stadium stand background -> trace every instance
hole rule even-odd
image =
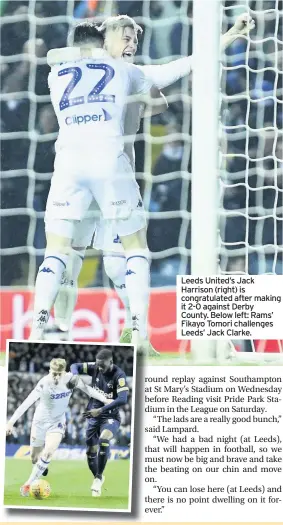
[[[85,345],[62,345],[23,343],[10,343],[10,350],[7,404],[7,417],[10,418],[16,409],[30,393],[40,379],[48,373],[50,360],[54,357],[62,357],[67,360],[67,371],[73,362],[91,362],[95,360],[95,356],[100,347]],[[133,350],[128,347],[113,347],[114,363],[121,367],[127,376],[130,389],[128,403],[120,408],[121,426],[115,444],[121,446],[129,446],[131,435],[132,390],[133,364]],[[71,445],[85,445],[85,438],[86,422],[82,415],[87,406],[88,398],[83,392],[75,389],[71,398],[69,408],[66,414],[67,418],[66,433],[62,444]],[[15,426],[13,435],[7,438],[7,443],[28,444],[35,405],[33,405],[24,415]],[[102,348],[111,348],[106,345]]]

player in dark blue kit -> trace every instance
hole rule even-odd
[[[120,425],[119,407],[127,403],[129,389],[127,385],[125,372],[113,363],[113,358],[111,350],[107,349],[103,349],[98,352],[94,363],[78,363],[72,364],[70,369],[73,374],[89,374],[92,378],[92,387],[102,392],[109,400],[109,404],[105,405],[94,399],[90,400],[84,415],[88,420],[86,436],[87,454],[88,465],[94,477],[93,485],[91,486],[92,496],[97,497],[101,496],[101,491],[104,480],[103,473],[110,454],[110,441],[116,434]]]

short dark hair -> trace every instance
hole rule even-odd
[[[91,43],[96,45],[98,47],[103,47],[104,43],[104,39],[103,35],[94,22],[89,21],[85,21],[78,24],[70,31],[68,38],[68,45],[75,45]]]
[[[99,351],[96,356],[96,359],[103,360],[113,359],[113,355],[111,350],[106,348],[104,348]]]

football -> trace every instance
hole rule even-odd
[[[34,498],[39,500],[48,498],[51,492],[51,488],[49,483],[45,480],[40,479],[33,482],[30,487],[30,495]]]

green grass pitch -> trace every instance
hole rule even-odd
[[[85,461],[77,460],[55,460],[51,462],[48,476],[45,479],[50,483],[51,491],[49,498],[42,500],[37,500],[31,497],[22,497],[19,491],[20,487],[28,477],[31,471],[31,461],[27,460],[11,458],[6,458],[5,481],[4,504],[8,506],[19,506],[28,507],[33,506],[41,508],[55,507],[59,508],[86,509],[128,510],[129,478],[130,460],[117,460],[109,461],[105,470],[105,481],[102,490],[101,498],[92,498],[90,488],[93,478]]]

